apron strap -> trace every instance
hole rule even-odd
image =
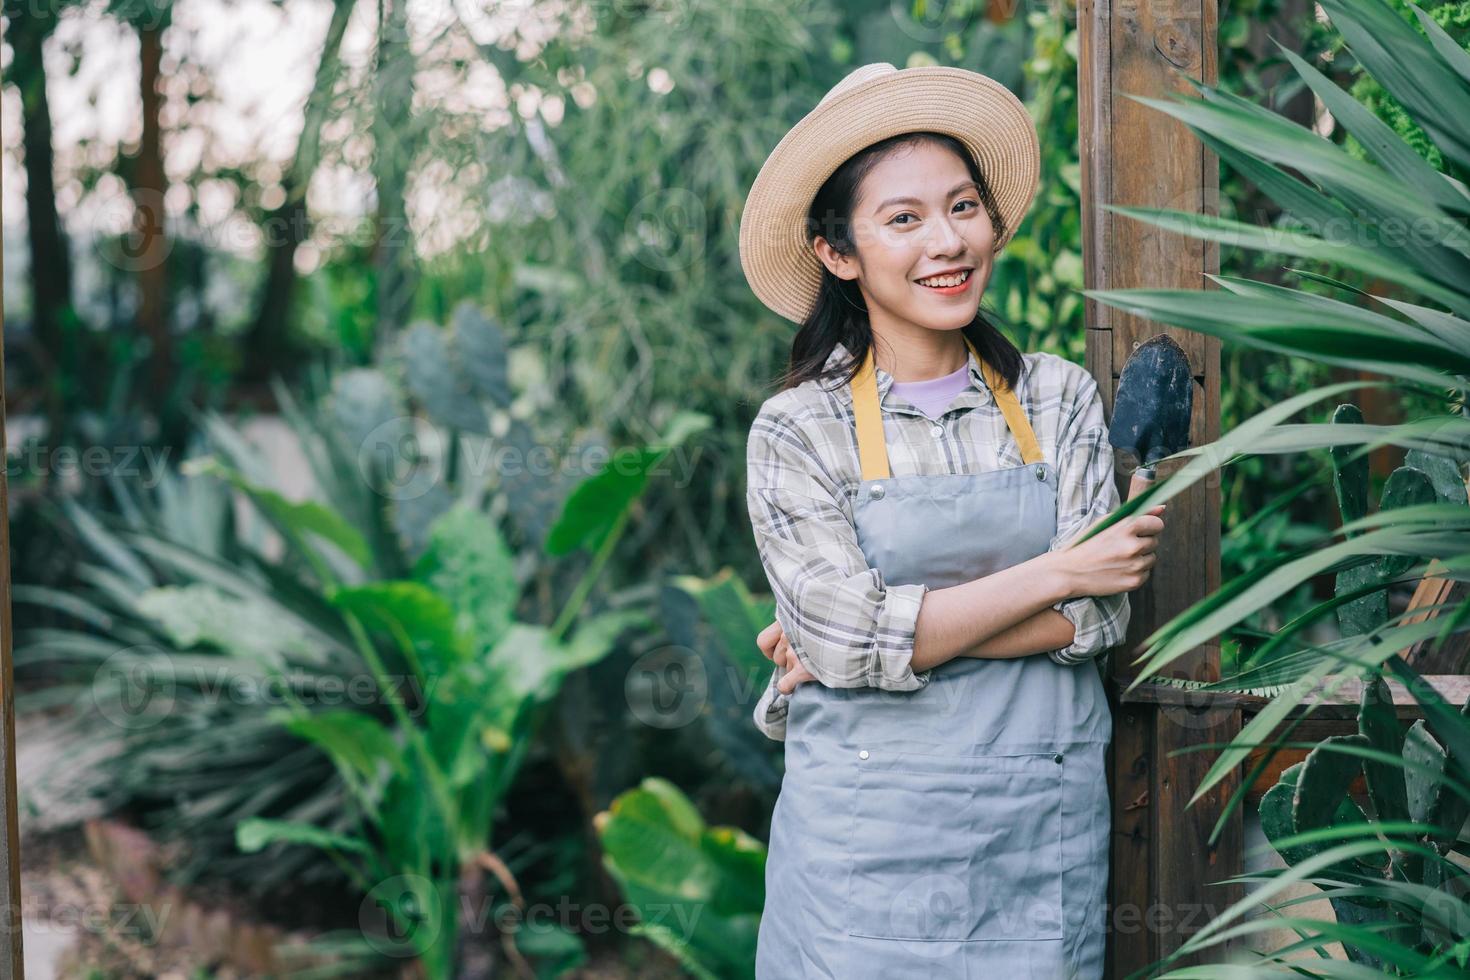
[[[863,362],[850,385],[853,401],[857,441],[861,468],[861,477],[864,481],[887,478],[890,472],[877,390],[872,347],[870,343]],[[978,353],[969,339],[965,337],[966,345],[981,366],[982,374],[1027,465],[1044,459],[1033,430],[1017,397],[1004,380]]]

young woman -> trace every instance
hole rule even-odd
[[[758,980],[937,977],[1059,980],[1102,976],[1110,813],[1103,758],[1113,724],[1094,656],[1122,641],[1129,617],[1127,594],[1150,574],[1163,507],[1119,523],[1074,548],[1064,545],[1119,504],[1100,395],[1089,372],[1058,355],[1019,352],[979,309],[994,263],[1032,202],[1040,164],[1036,130],[1020,101],[986,75],[943,66],[898,70],[881,62],[850,73],[784,137],[765,162],[747,198],[740,229],[741,265],[757,297],[799,327],[782,389],[762,404],[748,440],[748,503],[754,534],[777,604],[777,619],[757,640],[776,668],[754,714],[761,731],[785,742],[786,773],[773,816],[757,961]]]

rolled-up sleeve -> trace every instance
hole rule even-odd
[[[1121,501],[1114,478],[1114,455],[1108,438],[1101,396],[1093,376],[1081,371],[1072,410],[1068,415],[1057,443],[1058,473],[1057,530],[1049,549],[1055,551],[1118,507]],[[1053,607],[1074,625],[1074,641],[1067,646],[1047,653],[1054,662],[1069,665],[1084,663],[1124,641],[1131,612],[1127,592],[1106,596],[1080,596],[1058,602]]]
[[[795,655],[818,682],[828,687],[873,687],[901,691],[918,689],[929,681],[929,671],[915,672],[911,664],[916,620],[927,586],[922,584],[887,585],[880,571],[869,566],[849,517],[839,502],[838,493],[809,442],[791,417],[763,409],[752,424],[747,447],[747,503],[755,541],[776,602],[776,616]],[[756,709],[756,724],[771,737],[784,738],[786,698],[775,689],[779,667]]]

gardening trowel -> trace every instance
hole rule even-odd
[[[1147,489],[1156,478],[1154,463],[1187,447],[1192,406],[1193,386],[1188,359],[1183,349],[1167,334],[1158,334],[1135,349],[1123,367],[1114,400],[1109,436],[1112,447],[1135,454],[1140,464],[1131,477],[1128,500]]]

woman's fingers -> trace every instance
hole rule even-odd
[[[777,643],[782,637],[782,629],[778,621],[774,621],[757,634],[757,645],[767,659],[772,659]]]
[[[790,694],[798,684],[814,680],[814,676],[798,663],[780,678],[777,685],[780,692],[786,694]]]
[[[1132,531],[1135,535],[1144,536],[1156,535],[1162,532],[1164,525],[1163,518],[1150,514],[1144,514],[1134,518],[1133,522]]]
[[[791,650],[789,643],[783,634],[776,645],[774,659],[777,664],[787,669],[797,666],[798,662]]]

